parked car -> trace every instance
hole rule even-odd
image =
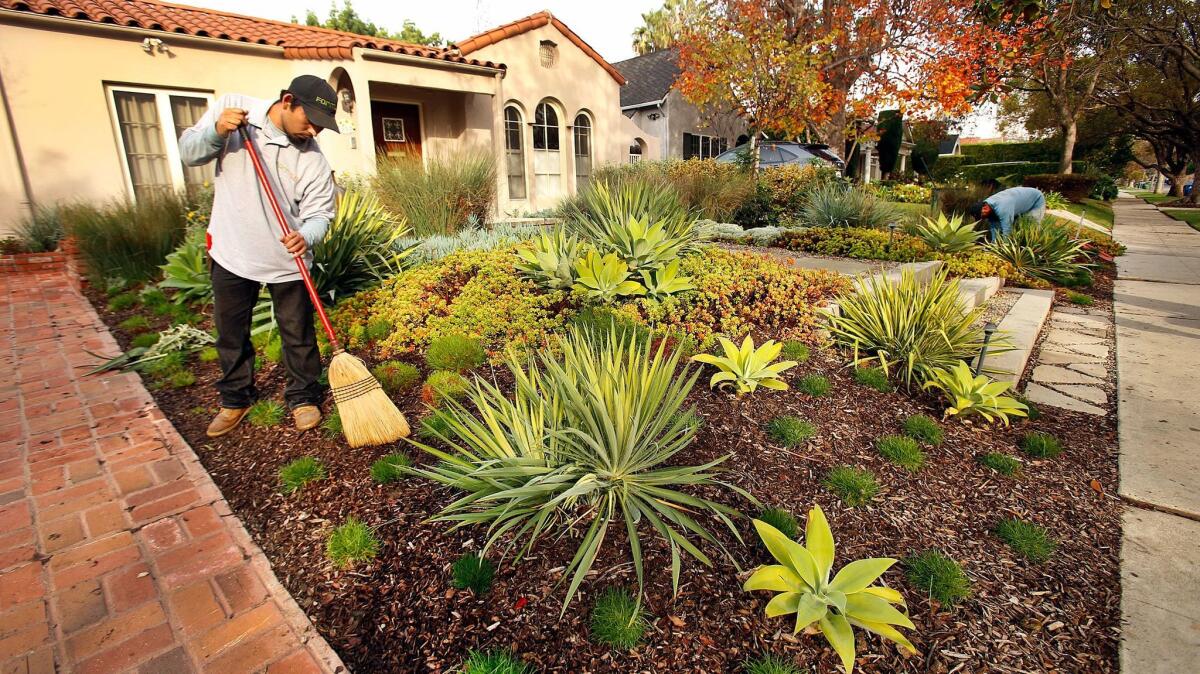
[[[760,142],[760,167],[767,167],[791,164],[816,164],[836,167],[839,171],[845,169],[845,163],[828,145],[815,143],[804,143],[788,141],[772,141],[766,140]],[[740,151],[749,151],[749,144],[743,144],[718,155],[715,161],[730,163],[735,162]]]

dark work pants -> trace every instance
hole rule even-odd
[[[216,384],[223,407],[240,409],[252,405],[257,396],[254,380],[255,353],[250,338],[252,315],[262,284],[236,275],[212,261],[211,273],[214,297],[214,321],[218,334],[216,345],[223,376]],[[282,358],[288,377],[285,399],[289,408],[310,404],[321,404],[325,389],[319,382],[321,364],[313,318],[314,310],[302,281],[267,284],[282,342]]]

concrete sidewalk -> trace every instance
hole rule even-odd
[[[1134,505],[1124,515],[1121,559],[1123,628],[1121,663],[1124,673],[1171,673],[1200,671],[1200,234],[1138,199],[1124,196],[1115,201],[1116,224],[1112,235],[1128,247],[1128,252],[1117,260],[1119,276],[1114,289],[1114,314],[1117,336],[1121,496]]]

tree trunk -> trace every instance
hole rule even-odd
[[[843,109],[834,114],[830,120],[826,123],[824,137],[822,141],[829,146],[832,152],[843,159],[848,168],[850,164],[851,158],[847,156],[845,128],[846,124],[846,111]]]
[[[1189,196],[1189,202],[1195,205],[1200,203],[1200,153],[1196,153],[1193,157],[1194,170],[1192,186],[1191,192]]]
[[[1067,123],[1062,125],[1061,129],[1063,133],[1063,147],[1058,172],[1061,174],[1068,174],[1072,173],[1073,154],[1077,136],[1077,121],[1073,119]]]
[[[1188,173],[1185,167],[1176,173],[1169,176],[1171,183],[1168,193],[1168,196],[1179,197],[1183,196],[1182,188],[1187,179]]]

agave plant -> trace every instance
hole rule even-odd
[[[557,349],[540,352],[536,362],[527,363],[511,349],[505,361],[515,380],[512,396],[479,378],[464,402],[446,401],[438,423],[429,425],[448,448],[444,450],[411,441],[442,461],[433,467],[413,467],[405,470],[466,492],[434,518],[460,526],[487,525],[488,539],[481,555],[503,538],[519,562],[547,533],[556,538],[576,524],[585,528],[578,549],[567,564],[564,579],[571,578],[562,609],[566,609],[597,556],[611,527],[624,526],[639,587],[643,584],[642,533],[647,527],[661,537],[671,550],[673,584],[678,591],[681,551],[710,566],[712,561],[693,541],[698,537],[728,553],[694,515],[702,511],[718,518],[738,537],[732,518],[740,514],[730,507],[678,490],[684,485],[719,485],[758,502],[739,488],[719,481],[714,470],[727,456],[699,466],[667,466],[673,456],[692,442],[697,428],[684,404],[699,375],[685,368],[677,377],[678,350],[668,355],[661,345],[653,351],[648,344],[638,345],[635,337],[619,338],[613,330],[599,336],[571,327]]]
[[[531,241],[529,245],[518,248],[516,253],[520,260],[516,265],[517,270],[540,286],[551,289],[561,289],[570,288],[575,281],[574,261],[579,258],[580,246],[577,237],[568,235],[560,228],[550,235],[543,233]]]
[[[923,240],[932,250],[940,252],[961,252],[969,250],[975,247],[982,236],[982,232],[975,230],[973,222],[965,221],[961,215],[956,215],[948,219],[944,213],[939,213],[937,221],[927,217],[923,217],[923,223],[911,225],[908,229],[909,233]]]
[[[913,654],[916,648],[895,627],[916,628],[908,617],[892,605],[906,606],[902,596],[897,590],[872,584],[898,560],[890,558],[876,558],[857,560],[846,565],[830,580],[835,553],[834,540],[827,520],[819,506],[814,506],[808,516],[804,545],[790,539],[770,524],[756,519],[754,525],[762,541],[779,564],[759,567],[744,584],[745,591],[762,590],[778,592],[766,606],[767,617],[795,614],[794,634],[816,623],[838,656],[848,674],[854,670],[855,652],[854,626],[870,631],[896,643]]]
[[[629,279],[630,273],[626,266],[619,257],[612,253],[602,256],[593,250],[589,250],[586,256],[575,262],[576,281],[573,287],[589,298],[609,302],[621,296],[644,295],[646,290],[640,283]]]
[[[656,300],[669,295],[694,289],[691,277],[679,275],[680,261],[675,259],[662,268],[654,270],[641,269],[642,283],[646,290],[648,296]]]
[[[677,191],[668,185],[642,180],[625,180],[614,186],[598,180],[589,184],[576,201],[564,209],[565,220],[568,227],[583,239],[602,247],[616,240],[618,231],[627,227],[630,220],[641,220],[662,225],[667,240],[679,242],[679,250],[685,252],[696,244],[698,236],[696,216],[683,204]]]
[[[1025,417],[1028,413],[1028,407],[1014,398],[1004,395],[1011,387],[1011,382],[994,381],[985,375],[975,375],[965,361],[960,361],[949,369],[935,368],[923,388],[934,388],[942,391],[950,405],[945,411],[944,416],[958,416],[962,417],[977,414],[990,422],[998,419],[1008,425],[1010,416]]]
[[[611,228],[606,238],[596,242],[601,250],[614,253],[623,259],[632,273],[645,269],[654,270],[678,258],[686,241],[681,237],[673,237],[668,235],[665,222],[661,221],[651,223],[646,217],[638,218],[630,217],[624,224]]]
[[[893,283],[877,274],[857,284],[856,291],[837,298],[840,314],[829,316],[829,331],[834,342],[854,350],[853,364],[864,368],[878,364],[889,376],[894,370],[907,387],[923,383],[934,369],[951,367],[955,362],[974,357],[983,346],[983,332],[975,323],[983,308],[966,311],[959,296],[957,280],[951,280],[943,269],[927,283],[920,283],[910,272],[903,272],[899,283]],[[989,344],[990,353],[1011,350],[1011,346],[1002,335]]]
[[[1086,261],[1084,242],[1073,237],[1067,229],[1058,226],[1047,220],[1039,221],[1020,219],[1010,234],[986,245],[985,249],[1011,264],[1020,272],[1028,276],[1047,281],[1070,277],[1091,266]]]
[[[728,384],[734,387],[738,395],[754,392],[759,386],[775,390],[786,390],[789,385],[778,377],[783,372],[795,366],[797,361],[786,361],[774,362],[781,352],[783,344],[769,340],[756,349],[751,336],[747,335],[740,348],[731,341],[723,337],[718,338],[725,355],[701,354],[694,356],[691,360],[713,365],[720,370],[710,378],[710,388]]]
[[[183,242],[170,254],[166,257],[166,263],[160,267],[164,279],[157,284],[161,288],[171,288],[177,290],[172,299],[179,304],[190,304],[198,302],[206,302],[211,299],[213,290],[211,277],[208,266],[205,229],[201,227],[195,227],[189,231]]]

